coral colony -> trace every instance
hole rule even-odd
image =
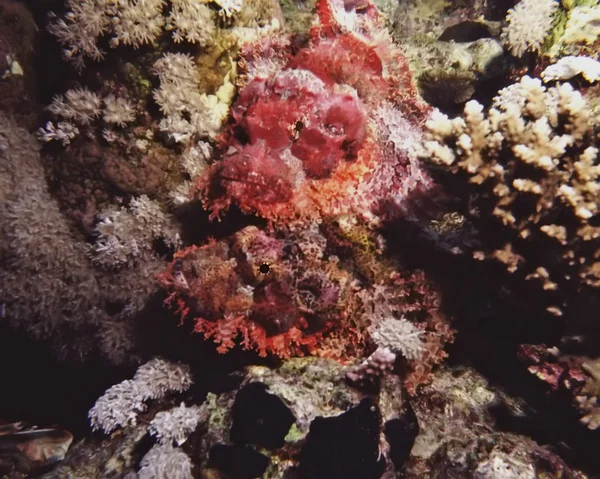
[[[35,136],[46,145],[40,157],[36,140],[0,114],[0,285],[0,320],[50,344],[60,358],[81,361],[99,358],[116,366],[139,367],[133,377],[109,388],[88,413],[92,428],[106,433],[137,428],[157,442],[137,463],[136,478],[191,478],[195,467],[189,439],[202,427],[202,448],[217,444],[216,426],[231,425],[233,393],[209,394],[202,404],[192,402],[193,366],[157,357],[138,332],[148,330],[149,303],[163,326],[193,331],[193,351],[236,362],[235,349],[273,359],[277,367],[248,366],[241,387],[272,400],[279,394],[295,414],[277,447],[291,446],[272,464],[296,464],[297,457],[306,457],[324,411],[361,399],[351,414],[376,401],[382,414],[412,414],[411,400],[426,425],[420,393],[453,388],[446,369],[436,376],[460,327],[470,321],[456,316],[465,302],[447,298],[446,280],[456,272],[423,261],[414,267],[409,244],[450,264],[503,278],[499,297],[522,298],[537,319],[547,318],[557,332],[551,340],[539,339],[536,331],[511,343],[512,358],[577,413],[575,424],[589,432],[600,428],[600,364],[597,356],[600,267],[599,63],[600,7],[593,1],[520,0],[509,10],[501,27],[480,17],[467,33],[486,31],[485,37],[469,42],[419,37],[412,50],[393,41],[388,20],[372,0],[317,0],[311,26],[285,26],[280,4],[263,0],[65,0],[65,12],[51,15],[48,25],[72,71],[72,88],[54,97]],[[448,399],[488,404],[486,385],[443,395],[426,406],[434,409]],[[388,430],[376,433],[372,455],[397,461]],[[432,51],[451,52],[452,68],[418,71]],[[420,96],[415,77],[424,91],[442,85],[444,99],[437,109]],[[304,374],[310,387],[330,382],[310,398],[289,378]],[[488,472],[492,458],[471,475],[457,473],[455,477],[501,477]],[[516,470],[511,458],[495,459],[498,474]],[[24,72],[8,54],[9,71],[0,74],[0,81]],[[468,8],[443,7],[448,16],[476,12],[480,2]],[[427,22],[417,10],[404,21]],[[70,435],[57,455],[62,459],[72,439]],[[472,370],[461,381],[481,382]],[[111,67],[100,68],[108,56],[117,57]],[[300,460],[301,477],[312,477]],[[513,477],[536,477],[530,469]],[[324,403],[308,412],[302,405]],[[475,297],[473,309],[485,309]],[[377,415],[375,429],[385,422]]]

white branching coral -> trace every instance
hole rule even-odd
[[[191,140],[194,136],[205,137],[215,137],[229,111],[229,104],[233,96],[234,88],[227,76],[224,84],[215,95],[200,94],[200,77],[193,59],[190,55],[178,53],[167,53],[154,64],[154,73],[159,77],[160,87],[154,91],[154,98],[165,115],[159,125],[160,129],[168,134],[174,141],[185,143]]]
[[[379,348],[387,349],[392,352],[400,352],[407,359],[412,360],[419,359],[425,351],[425,345],[422,338],[423,331],[414,326],[411,322],[404,318],[397,319],[390,317],[376,323],[369,328],[370,335]]]
[[[108,268],[130,265],[136,261],[151,258],[153,254],[153,240],[161,239],[173,247],[179,240],[178,231],[171,217],[164,213],[157,202],[149,199],[145,194],[137,198],[133,198],[128,208],[123,207],[119,209],[106,212],[100,216],[100,221],[96,227],[97,241],[91,248],[93,262]]]
[[[173,363],[159,358],[155,358],[139,368],[132,380],[126,380],[111,387],[96,402],[88,414],[93,430],[101,429],[107,434],[120,427],[125,427],[137,424],[137,415],[147,409],[146,401],[150,399],[157,399],[163,397],[170,392],[181,392],[189,389],[193,381],[189,367],[183,364]]]
[[[182,402],[179,406],[166,411],[158,412],[149,425],[149,433],[156,438],[160,444],[174,444],[179,447],[187,440],[190,434],[194,432],[202,418],[202,409],[197,406],[188,407]]]
[[[209,43],[216,30],[212,12],[203,2],[192,0],[172,0],[168,3],[164,0],[66,0],[68,11],[63,17],[52,16],[48,29],[64,47],[64,57],[80,70],[84,67],[86,57],[98,61],[106,54],[97,45],[101,37],[108,37],[111,48],[122,44],[137,47],[142,45],[155,43],[165,28],[173,31],[174,41],[185,40],[192,43],[198,43],[203,46]],[[170,3],[171,14],[165,19],[163,12]]]
[[[554,13],[558,7],[558,2],[555,0],[521,0],[515,7],[509,10],[506,19],[507,24],[502,33],[502,39],[505,45],[514,56],[521,57],[526,51],[538,51],[543,43],[552,25]]]
[[[425,156],[438,163],[447,165],[477,187],[485,207],[515,238],[511,241],[505,241],[492,252],[475,252],[477,259],[491,258],[505,264],[509,272],[524,271],[526,278],[538,280],[545,290],[554,291],[564,286],[564,290],[579,290],[571,282],[582,282],[593,287],[600,286],[600,265],[598,258],[600,231],[594,220],[600,213],[600,167],[598,163],[598,149],[593,140],[593,128],[590,110],[581,94],[567,82],[547,89],[540,80],[524,76],[520,82],[500,91],[487,114],[479,103],[473,101],[466,103],[463,116],[451,119],[437,111],[428,122],[429,141],[425,142]],[[537,243],[536,248],[519,251],[519,244]],[[547,309],[554,314],[562,314],[560,308],[552,306]]]

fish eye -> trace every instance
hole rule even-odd
[[[261,274],[268,274],[270,271],[270,266],[268,263],[264,262],[262,263],[261,263],[258,269]]]

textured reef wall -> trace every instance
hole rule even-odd
[[[508,470],[518,477],[585,477],[576,467],[600,470],[592,450],[600,425],[597,310],[600,281],[599,130],[600,69],[597,1],[523,0],[509,4],[489,0],[388,2],[321,0],[314,3],[262,0],[67,0],[32,6],[36,20],[21,2],[3,0],[0,11],[0,327],[22,333],[64,364],[98,371],[113,368],[116,385],[89,383],[106,391],[88,413],[95,434],[73,445],[63,464],[45,477],[233,477],[346,478],[470,476],[493,477]],[[21,425],[0,431],[10,453],[0,453],[0,469],[19,474],[62,460],[73,436],[61,430],[24,431]],[[539,443],[552,443],[568,461]],[[564,424],[545,419],[562,414]]]

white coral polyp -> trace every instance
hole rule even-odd
[[[173,32],[174,42],[186,41],[204,46],[211,42],[216,30],[212,12],[208,6],[198,0],[172,0],[168,3],[164,0],[67,0],[66,7],[70,10],[62,17],[52,16],[48,29],[64,47],[63,56],[80,70],[84,67],[86,57],[99,61],[104,57],[104,52],[96,45],[102,36],[108,38],[110,47],[125,45],[137,48],[145,44],[154,44],[165,29]],[[237,1],[226,1],[223,8],[224,15],[229,16],[238,10]],[[169,16],[165,18],[163,13],[168,4],[171,8]]]
[[[400,352],[406,358],[410,360],[420,359],[425,350],[425,346],[422,339],[423,331],[415,327],[413,324],[403,317],[400,319],[389,317],[378,322],[369,329],[370,335],[379,348],[388,349],[393,352]]]
[[[520,58],[526,51],[538,51],[543,43],[552,25],[554,13],[558,7],[558,2],[555,0],[521,0],[515,7],[509,10],[506,18],[507,26],[503,29],[501,37],[504,43],[511,53]]]

